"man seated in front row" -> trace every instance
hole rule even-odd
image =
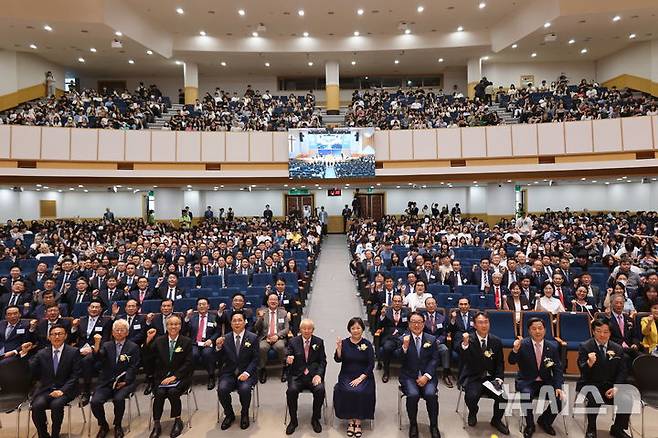
[[[208,313],[209,305],[208,299],[204,297],[197,298],[197,314],[190,308],[186,314],[184,324],[184,333],[195,342],[192,349],[194,364],[202,364],[208,375],[207,389],[212,390],[215,386],[215,368],[216,358],[214,346],[215,341],[220,335],[220,328],[218,324],[216,315]]]
[[[266,365],[270,349],[275,349],[279,363],[283,364],[285,353],[285,343],[290,330],[288,313],[285,308],[279,306],[279,300],[277,292],[271,292],[267,298],[267,308],[257,310],[257,319],[254,325],[254,330],[259,338],[259,379],[261,383],[265,383],[267,379],[267,374]],[[285,366],[282,372],[281,380],[285,382]]]

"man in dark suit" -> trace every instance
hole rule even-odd
[[[459,343],[465,333],[473,334],[475,330],[473,317],[474,313],[470,308],[470,299],[463,297],[458,300],[459,311],[452,310],[448,326],[448,330],[451,334],[451,338],[453,339],[453,349],[459,353]]]
[[[61,263],[61,270],[57,277],[56,290],[63,294],[71,287],[70,285],[76,280],[78,276],[78,272],[73,269],[74,265],[72,260],[69,258],[65,258]]]
[[[446,339],[448,324],[443,314],[436,311],[437,307],[436,299],[433,297],[425,299],[425,311],[423,315],[425,319],[424,332],[434,336],[436,340],[438,354],[443,370],[443,381],[446,386],[450,388],[454,386],[451,376],[450,359],[451,354],[449,349],[446,344]]]
[[[67,340],[70,340],[71,326],[71,321],[67,319],[62,319],[60,312],[60,307],[56,304],[50,304],[45,311],[45,318],[39,321],[35,330],[36,336],[36,341],[40,349],[48,346],[50,342],[49,338],[50,328],[56,325],[64,328],[67,334]]]
[[[150,313],[146,315],[146,321],[147,328],[154,328],[158,336],[166,334],[166,323],[169,318],[174,315],[173,310],[173,301],[169,299],[163,299],[160,305],[160,313],[158,314]]]
[[[114,407],[114,438],[120,438],[124,436],[122,421],[125,409],[125,400],[136,388],[136,375],[139,369],[140,357],[140,349],[138,345],[127,339],[129,331],[128,321],[119,318],[112,325],[112,335],[113,339],[101,344],[102,336],[98,334],[94,335],[94,356],[102,366],[97,385],[90,402],[91,410],[99,425],[99,431],[95,438],[105,438],[109,430],[109,425],[105,417],[104,404],[108,401],[112,400]]]
[[[89,401],[91,390],[91,380],[96,372],[95,365],[95,361],[92,348],[94,344],[94,336],[99,333],[104,341],[109,339],[111,326],[105,318],[101,315],[102,311],[102,302],[98,299],[93,299],[89,304],[87,310],[87,315],[73,321],[71,331],[71,336],[73,344],[79,349],[82,356],[81,363],[81,368],[83,380],[83,384],[81,398],[81,404],[84,405]]]
[[[529,438],[535,433],[535,424],[532,412],[532,400],[538,397],[543,387],[547,385],[554,390],[554,398],[552,391],[548,394],[550,402],[547,408],[537,420],[540,427],[550,435],[556,435],[552,424],[561,410],[563,394],[562,387],[564,383],[560,353],[557,343],[545,339],[546,328],[544,320],[539,318],[531,318],[527,323],[530,336],[522,340],[518,339],[514,341],[513,349],[508,358],[509,363],[513,365],[518,364],[518,371],[516,379],[516,390],[526,395],[526,424],[523,434],[524,438]]]
[[[78,380],[80,373],[80,356],[77,349],[66,344],[67,332],[63,327],[55,325],[51,327],[49,334],[50,346],[39,350],[36,355],[29,360],[29,365],[34,379],[38,380],[40,386],[34,393],[31,404],[32,408],[32,419],[35,425],[39,438],[59,438],[61,426],[64,415],[64,407],[76,397],[78,390]],[[33,345],[29,342],[22,345],[20,357],[25,359]],[[46,412],[49,408],[51,412],[51,419],[52,423],[51,434],[48,434]]]
[[[135,299],[129,299],[125,305],[125,314],[119,318],[127,321],[129,329],[127,339],[141,347],[145,340],[147,327],[145,317],[139,313],[139,305]]]
[[[469,410],[468,423],[469,427],[475,427],[477,423],[478,404],[484,393],[494,400],[493,416],[491,420],[491,425],[504,435],[509,435],[509,428],[501,421],[505,410],[500,408],[500,403],[506,403],[505,393],[498,395],[490,389],[484,386],[485,382],[489,382],[496,388],[502,389],[504,378],[504,357],[501,339],[490,333],[490,321],[486,313],[480,312],[474,316],[475,334],[472,338],[468,332],[463,335],[460,347],[463,366],[461,371],[460,378],[464,392],[465,403]]]
[[[379,355],[383,363],[384,373],[383,371],[382,382],[387,383],[389,379],[390,363],[395,351],[398,347],[400,342],[400,337],[408,330],[408,318],[409,312],[408,308],[403,308],[402,303],[403,299],[401,295],[394,295],[392,299],[392,307],[382,306],[378,320],[378,328],[380,339],[380,350]]]
[[[251,332],[253,323],[250,317],[254,315],[248,313],[249,309],[245,309],[246,300],[243,293],[235,293],[232,298],[231,307],[227,308],[224,303],[221,302],[218,313],[218,320],[221,326],[223,326],[223,332],[228,333],[231,329],[232,314],[235,312],[242,312],[244,317],[246,318],[246,330]]]
[[[180,334],[182,326],[181,319],[173,314],[167,321],[166,334],[158,337],[154,340],[157,331],[153,328],[149,329],[147,333],[145,353],[145,361],[152,361],[154,373],[153,378],[153,405],[152,409],[154,424],[149,438],[158,438],[161,432],[160,420],[162,415],[165,400],[169,400],[171,408],[170,416],[175,420],[169,437],[174,438],[180,435],[184,427],[181,417],[181,396],[186,393],[192,382],[193,365],[192,358],[192,340]]]
[[[244,314],[239,311],[234,311],[231,318],[231,331],[222,337],[218,337],[215,343],[218,354],[218,360],[220,364],[218,394],[219,400],[224,410],[225,417],[220,426],[221,430],[227,430],[235,420],[235,414],[232,406],[231,393],[237,389],[241,406],[240,428],[244,430],[249,427],[249,409],[251,401],[251,391],[257,380],[258,358],[258,340],[256,335],[246,330],[246,320]]]
[[[494,297],[494,306],[499,310],[503,309],[504,305],[504,301],[503,297],[510,295],[508,288],[503,284],[503,275],[499,272],[494,272],[492,275],[492,282],[490,292]]]
[[[476,266],[473,271],[472,278],[472,284],[477,285],[479,290],[483,293],[488,293],[493,281],[492,276],[494,272],[490,265],[490,260],[486,257],[481,258],[479,266]]]
[[[470,284],[470,277],[465,273],[462,270],[461,264],[459,260],[454,260],[452,263],[452,267],[453,269],[445,278],[444,284],[449,285],[452,291],[454,291],[456,287]]]
[[[285,344],[290,328],[288,313],[285,308],[279,306],[279,299],[277,293],[272,292],[268,295],[266,307],[258,310],[257,315],[257,319],[254,325],[254,330],[258,337],[259,341],[259,381],[266,384],[267,376],[267,371],[265,367],[270,349],[275,349],[280,363],[283,363],[285,354]],[[285,367],[282,373],[282,379],[285,375]]]
[[[568,257],[561,257],[559,262],[559,266],[553,272],[560,272],[564,278],[564,282],[565,286],[574,287],[574,280],[577,278],[576,271],[572,269],[570,265],[570,261]]]
[[[290,416],[290,421],[286,429],[287,436],[293,434],[298,424],[297,410],[299,393],[308,389],[313,395],[313,411],[311,423],[314,433],[321,433],[322,429],[320,422],[321,410],[325,397],[325,387],[324,382],[327,363],[323,340],[313,334],[314,330],[314,323],[309,319],[303,319],[300,324],[300,334],[289,341],[288,348],[288,355],[286,361],[288,368],[288,387],[286,392],[287,404]]]
[[[32,302],[32,294],[25,291],[25,283],[21,280],[15,280],[12,285],[10,293],[6,293],[0,296],[0,312],[4,313],[9,306],[18,306],[21,310],[21,315],[28,314],[30,310],[29,306]],[[24,305],[28,304],[28,306]]]
[[[571,301],[576,298],[573,289],[568,286],[564,284],[564,277],[562,273],[556,270],[552,274],[552,280],[554,288],[554,296],[560,300],[565,308],[566,309],[570,309]]]
[[[48,270],[48,265],[44,262],[39,262],[36,267],[36,271],[32,273],[27,276],[27,281],[32,284],[35,290],[44,290],[44,283],[46,279],[50,278],[50,274]]]
[[[438,415],[439,407],[437,390],[436,371],[438,363],[438,351],[435,337],[423,332],[425,320],[420,313],[412,312],[409,317],[409,334],[404,336],[401,345],[396,351],[396,355],[401,358],[402,365],[399,379],[401,388],[406,397],[406,408],[410,423],[409,438],[418,438],[417,410],[420,398],[424,399],[426,403],[430,425],[431,438],[440,438],[440,433],[438,429]]]
[[[550,280],[550,277],[546,273],[544,269],[544,265],[542,264],[541,260],[538,259],[533,262],[531,275],[531,282],[532,286],[533,286],[539,290],[543,290],[543,286],[546,281]]]
[[[130,292],[132,298],[137,300],[141,305],[145,300],[158,299],[159,297],[154,289],[150,288],[148,280],[146,277],[139,277],[136,283],[137,287],[135,289],[131,289]]]
[[[597,412],[601,404],[598,400],[602,400],[606,404],[631,407],[632,400],[628,400],[627,394],[619,393],[615,385],[625,384],[627,379],[627,371],[623,348],[611,340],[610,322],[597,319],[592,324],[593,338],[581,344],[579,349],[578,364],[581,374],[576,386],[578,392],[585,386],[588,391],[585,397],[585,402],[588,409],[586,438],[597,438]],[[620,409],[616,414],[614,423],[610,430],[610,435],[617,438],[631,438],[625,431],[629,427],[630,410],[624,412]],[[591,392],[594,386],[598,393]]]
[[[209,307],[208,299],[204,297],[199,297],[196,302],[196,313],[190,308],[186,313],[183,330],[184,334],[195,342],[192,349],[194,363],[203,365],[208,374],[207,390],[212,390],[215,386],[215,367],[216,359],[214,343],[221,334],[221,328],[217,322],[217,315],[208,313]]]
[[[423,269],[417,272],[418,279],[424,281],[426,285],[434,283],[440,282],[440,276],[439,272],[433,269],[432,263],[431,259],[425,259],[423,266]]]
[[[521,288],[521,295],[525,296],[529,303],[531,308],[534,308],[535,304],[536,295],[540,292],[533,284],[532,286],[532,280],[530,276],[522,276],[519,284]]]
[[[615,295],[612,299],[610,312],[606,312],[606,319],[609,325],[611,333],[611,340],[622,347],[624,352],[624,356],[626,360],[627,369],[631,369],[632,362],[641,352],[641,345],[636,336],[633,322],[629,315],[623,313],[624,305],[624,298],[620,295]]]
[[[169,299],[174,300],[181,299],[186,297],[186,291],[178,286],[178,277],[175,273],[171,273],[167,275],[167,279],[166,284],[162,284],[159,288],[157,294],[160,299]]]
[[[31,328],[37,325],[35,320],[33,323],[20,319],[21,313],[19,306],[10,306],[5,309],[5,319],[0,322],[0,365],[5,364],[9,361],[16,360],[21,350],[21,345],[27,342],[34,343],[35,334]]]

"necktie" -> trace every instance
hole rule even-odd
[[[140,290],[140,293],[139,298],[140,304],[144,301],[145,295],[145,290]]]
[[[487,339],[482,339],[481,342],[481,347],[482,351],[485,351],[487,347],[486,340]]]
[[[82,303],[84,296],[84,292],[78,292],[78,294],[77,298],[76,303]]]
[[[306,340],[304,343],[304,347],[305,361],[309,362],[308,361],[309,354],[310,348],[310,340]]]
[[[65,286],[65,285],[68,281],[70,273],[65,273],[64,276],[61,287],[60,286],[60,291],[64,290]]]
[[[17,303],[19,295],[17,294],[12,294],[12,296],[9,305],[11,306],[15,306]]]
[[[116,351],[115,362],[118,362],[120,357],[123,345],[124,344],[118,343],[116,345]]]
[[[391,291],[387,291],[386,301],[386,305],[389,306],[390,306],[391,300]]]
[[[557,287],[556,290],[559,298],[563,306],[564,306],[564,298],[561,291],[561,287]]]
[[[421,337],[419,336],[415,336],[415,344],[417,352],[418,357],[420,358],[421,348]]]
[[[54,373],[56,374],[58,369],[59,361],[59,350],[54,350],[53,353],[53,365]]]
[[[197,343],[203,341],[203,329],[206,325],[206,316],[204,315],[200,315],[197,333],[196,340]]]
[[[515,273],[513,272],[511,272],[510,275],[510,285],[511,283],[516,281],[515,277]]]
[[[618,326],[619,326],[622,337],[624,337],[624,328],[625,330],[623,317],[620,313],[618,316],[617,314]]]
[[[399,311],[394,311],[394,320],[396,324],[399,322],[400,316]]]
[[[169,299],[173,300],[175,297],[175,290],[173,288],[169,288]]]
[[[5,332],[5,342],[9,337],[14,328],[14,326],[9,324],[8,324],[6,329]]]
[[[89,318],[87,328],[87,337],[89,337],[93,331],[95,325],[96,319],[94,318]]]
[[[432,313],[430,316],[430,325],[432,333],[434,333],[435,329],[435,321],[434,316]]]
[[[276,325],[275,313],[274,311],[270,311],[270,316],[269,325],[268,336],[271,336],[275,335],[275,323]]]
[[[176,341],[174,340],[170,340],[169,343],[169,361],[171,362],[174,353]]]
[[[460,286],[462,285],[462,279],[460,274],[458,273],[456,273],[457,281],[457,285]]]
[[[41,282],[42,277],[43,279],[43,274],[38,274],[37,277],[37,282]]]
[[[599,345],[599,349],[601,354],[601,357],[605,359],[606,357],[606,353],[605,346],[603,345]]]
[[[537,368],[539,370],[541,366],[542,351],[540,343],[535,343],[535,352]]]
[[[495,289],[495,305],[497,309],[501,308],[501,301],[500,290],[499,286],[496,286]]]
[[[236,346],[236,355],[239,355],[241,343],[241,336],[238,335],[235,340]]]
[[[129,329],[132,325],[132,321],[133,317],[132,316],[128,316],[127,321],[128,321]]]
[[[482,282],[483,286],[485,286],[485,287],[489,285],[487,273],[484,270],[482,273],[483,277]]]
[[[469,327],[468,326],[468,314],[464,315],[463,316],[463,322],[465,330],[467,331]]]

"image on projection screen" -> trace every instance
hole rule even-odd
[[[289,178],[294,179],[337,179],[375,176],[374,128],[349,128],[345,129],[293,129],[289,131]]]

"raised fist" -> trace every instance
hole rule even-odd
[[[462,344],[464,345],[468,345],[470,336],[469,333],[465,332],[462,337]]]
[[[222,335],[221,337],[217,338],[216,343],[216,347],[219,349],[221,349],[224,344],[225,339]]]
[[[516,353],[518,353],[519,350],[521,345],[521,339],[518,338],[514,341],[513,346],[513,351]]]
[[[72,326],[74,327],[78,327],[79,325],[79,319],[77,318],[72,321]]]
[[[194,309],[188,309],[186,312],[186,320],[192,319],[191,318],[192,316],[194,311],[192,310]]]
[[[409,348],[410,338],[409,334],[403,337],[403,347],[405,350]]]
[[[588,353],[588,365],[591,367],[596,363],[597,359],[597,353],[595,352],[592,352]]]
[[[226,309],[226,304],[224,303],[220,303],[219,307],[219,311],[222,312]]]

